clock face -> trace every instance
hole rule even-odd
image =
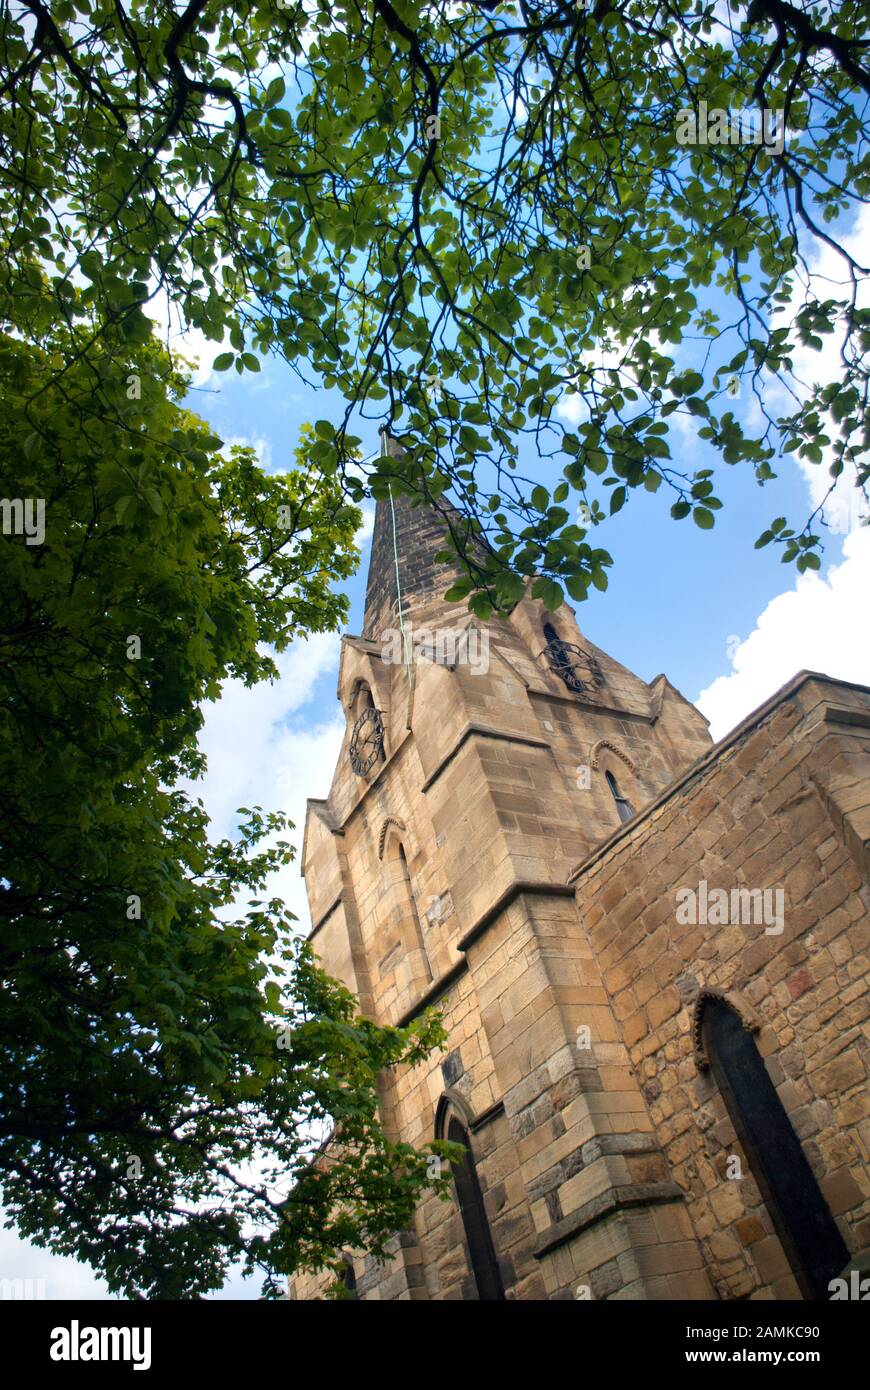
[[[359,777],[367,774],[383,752],[384,732],[382,717],[380,711],[372,707],[368,707],[363,711],[354,724],[349,747],[349,756],[352,768]]]
[[[551,670],[560,677],[568,688],[578,693],[592,692],[603,684],[603,676],[596,658],[578,645],[566,642],[559,638],[551,638],[544,652]]]

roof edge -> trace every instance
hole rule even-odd
[[[842,680],[811,670],[805,669],[800,671],[739,723],[721,740],[717,742],[664,789],[656,798],[599,844],[588,856],[569,871],[566,882],[574,883],[600,858],[622,839],[631,835],[636,827],[649,817],[684,785],[719,758],[721,754],[738,741],[752,728],[763,721],[776,707],[792,696],[809,681],[816,680],[834,687],[857,690],[870,696],[870,687],[859,683]]]

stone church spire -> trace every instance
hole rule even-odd
[[[423,606],[431,606],[463,572],[458,562],[452,565],[437,561],[436,556],[445,550],[445,534],[449,516],[461,520],[458,513],[445,502],[439,515],[431,507],[414,505],[414,500],[395,491],[393,495],[376,503],[366,594],[363,635],[373,641],[397,624],[400,590],[403,615]],[[385,432],[381,434],[383,451],[391,457],[401,457],[404,451],[400,442]]]

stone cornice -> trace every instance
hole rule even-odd
[[[827,723],[854,726],[861,728],[870,728],[870,710],[855,708],[844,706],[829,705],[824,708],[823,721]]]
[[[318,919],[312,926],[306,939],[310,941],[342,903],[344,895],[344,890],[341,891],[330,906]]]
[[[674,1201],[685,1197],[683,1190],[675,1181],[666,1181],[658,1183],[630,1184],[611,1187],[541,1233],[538,1237],[533,1250],[534,1258],[541,1259],[597,1222],[617,1211],[639,1206],[646,1206]]]
[[[625,706],[609,705],[597,700],[585,699],[581,694],[529,687],[528,692],[530,699],[545,700],[549,702],[562,703],[622,719],[631,719],[650,724],[654,723],[656,716],[641,710],[630,709]]]
[[[472,735],[546,749],[550,749],[550,745],[545,739],[529,734],[518,732],[508,732],[476,722],[472,722],[466,725],[450,749],[440,760],[433,771],[427,776],[420,790],[425,793],[434,783]]]
[[[574,897],[575,890],[569,885],[544,881],[517,880],[510,884],[463,935],[457,943],[457,949],[463,952],[486,931],[487,927],[519,896],[526,893],[539,896]],[[404,1027],[448,989],[452,983],[468,969],[467,960],[457,962],[437,980],[433,982],[423,995],[402,1013],[395,1026]]]
[[[575,889],[569,884],[545,881],[516,880],[507,887],[493,904],[481,915],[470,929],[464,933],[457,944],[457,949],[465,951],[484,933],[489,925],[521,895],[526,894],[539,896],[574,897]]]
[[[404,1027],[434,1002],[446,991],[455,980],[465,973],[468,968],[467,961],[460,960],[434,982],[418,1000],[401,1014],[399,1018],[393,1026]]]

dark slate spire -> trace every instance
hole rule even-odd
[[[385,629],[396,625],[398,610],[396,580],[396,557],[397,552],[403,614],[407,615],[414,609],[438,600],[462,572],[458,565],[446,565],[436,562],[435,556],[445,549],[445,522],[428,506],[414,506],[410,498],[395,492],[391,508],[390,498],[379,500],[376,504],[367,586],[363,635],[371,639],[377,638]],[[382,432],[385,449],[392,457],[399,457],[403,451],[400,442]],[[393,529],[393,512],[395,516],[395,552]]]

